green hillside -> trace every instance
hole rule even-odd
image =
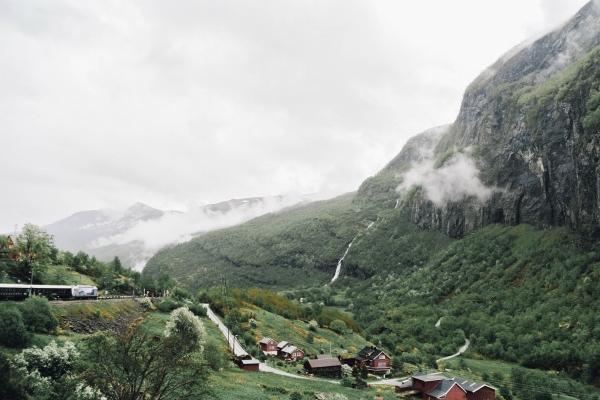
[[[208,233],[183,244],[161,251],[149,261],[144,271],[148,275],[157,276],[159,272],[165,272],[179,283],[189,287],[208,287],[221,283],[221,276],[226,276],[232,286],[246,287],[251,286],[277,287],[306,286],[327,282],[333,275],[338,258],[355,235],[367,226],[369,220],[364,210],[352,204],[353,194],[348,194],[334,199],[291,208],[281,212],[260,217],[239,226]]]

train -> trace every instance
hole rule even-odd
[[[49,299],[54,300],[58,299],[65,300],[98,299],[98,290],[96,286],[84,285],[45,285],[13,284],[0,284],[0,300],[23,300],[31,295],[43,296]]]

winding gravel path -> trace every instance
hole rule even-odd
[[[467,351],[470,345],[470,340],[465,338],[465,341],[464,345],[460,347],[456,353],[449,356],[443,357],[439,359],[436,360],[436,364],[437,363],[451,359],[456,357],[462,354]]]

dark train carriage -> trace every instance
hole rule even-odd
[[[97,298],[97,288],[94,286],[78,285],[74,286],[66,285],[38,285],[16,284],[0,284],[0,300],[22,300],[26,298],[31,294],[45,297],[51,299],[69,299],[78,298],[76,299],[91,298],[93,299]]]

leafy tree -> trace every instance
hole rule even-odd
[[[33,276],[35,279],[35,272],[42,273],[50,262],[54,247],[52,236],[42,230],[38,226],[31,224],[26,224],[22,232],[18,235],[16,244],[19,254],[19,262],[21,266],[21,278],[29,277]]]
[[[23,400],[27,398],[22,378],[15,369],[9,359],[4,353],[0,352],[0,383],[0,398],[3,399]]]
[[[123,267],[119,257],[115,256],[112,262],[113,270],[116,272],[114,273],[121,274],[123,271]]]
[[[22,303],[19,306],[24,322],[29,330],[41,333],[47,333],[53,331],[58,325],[58,321],[52,313],[47,299],[40,296],[33,296],[28,298]]]
[[[108,397],[115,400],[172,399],[202,399],[207,391],[205,362],[202,350],[204,338],[204,329],[201,321],[188,310],[183,308],[173,311],[162,336],[148,332],[137,320],[123,335],[112,335],[104,333],[96,334],[86,340],[86,358],[90,364],[83,374],[90,385],[99,389]]]
[[[0,343],[10,347],[24,347],[28,343],[30,338],[25,326],[22,315],[17,308],[0,305]]]

